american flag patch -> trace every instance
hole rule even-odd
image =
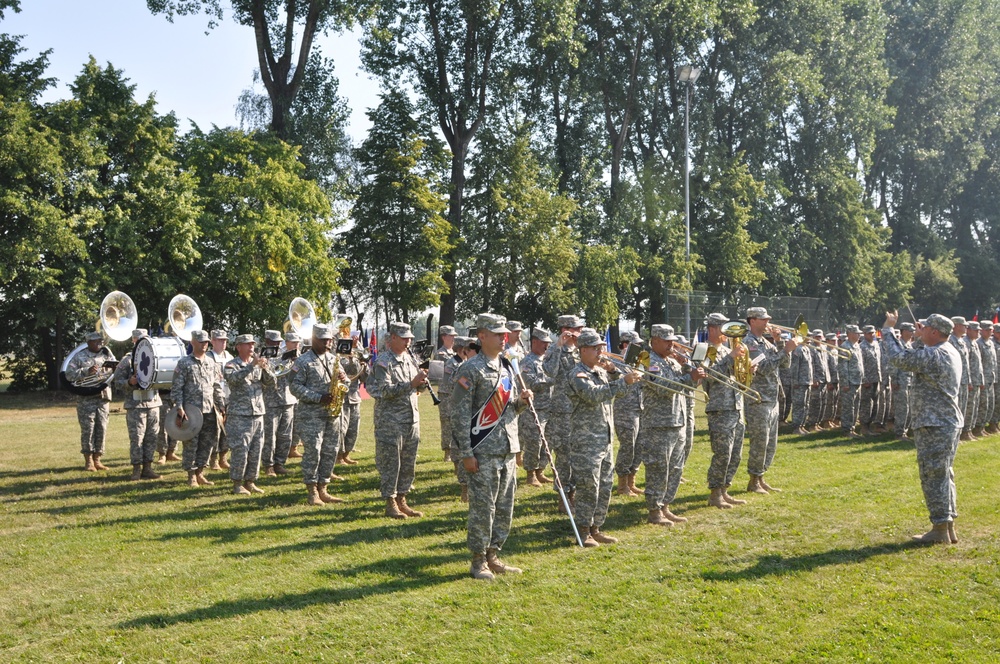
[[[470,389],[470,384],[469,380],[465,377],[461,377],[456,381],[458,385],[460,385],[463,389],[468,390]]]

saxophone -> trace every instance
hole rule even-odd
[[[331,400],[327,407],[329,414],[333,417],[339,417],[342,411],[344,401],[349,391],[349,387],[340,381],[336,375],[331,379],[330,386],[330,392]]]

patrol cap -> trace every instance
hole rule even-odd
[[[762,307],[751,307],[747,309],[746,316],[749,319],[771,319],[771,316],[767,312],[766,308]]]
[[[523,330],[523,326],[521,322],[512,320],[506,320],[506,327],[512,332],[519,332]]]
[[[901,331],[904,330],[915,331],[915,325],[910,322],[904,322],[900,324],[899,328]]]
[[[491,333],[496,333],[500,334],[510,332],[506,325],[506,318],[492,313],[482,313],[477,316],[476,327],[478,331],[486,330]]]
[[[980,322],[980,329],[993,329],[994,325],[995,324],[991,321],[987,320]]]
[[[137,328],[132,330],[131,337],[134,342],[148,336],[148,330],[144,328]]]
[[[926,325],[940,332],[946,336],[951,334],[954,328],[954,319],[949,319],[941,314],[931,314],[926,320]],[[960,317],[955,318],[961,318],[964,322],[964,318]]]
[[[831,332],[825,334],[825,339],[829,341],[832,341],[837,339],[838,337],[837,333]]]
[[[711,313],[705,320],[705,326],[720,326],[725,323],[731,319],[720,313]]]
[[[284,335],[284,340],[287,342],[301,342],[301,336],[294,332],[289,332]]]
[[[334,335],[332,326],[325,324],[314,324],[312,330],[312,336],[317,339],[333,339]]]
[[[977,321],[969,321],[967,325],[968,329],[978,331],[980,328],[980,323]]]
[[[85,338],[87,342],[92,341],[103,340],[103,336],[100,332],[91,332],[87,334]]]
[[[866,334],[871,333],[875,333],[876,331],[874,325],[867,325],[862,328],[862,332]]]
[[[621,341],[632,343],[643,343],[644,341],[636,331],[628,331],[621,334],[620,337]]]
[[[280,342],[282,339],[281,333],[277,330],[265,330],[265,340],[267,341]]]
[[[203,330],[194,330],[191,334],[191,341],[206,342],[210,342],[209,336],[207,332]],[[251,336],[249,335],[243,335],[246,336]]]
[[[537,327],[532,330],[531,335],[532,339],[537,339],[546,343],[552,343],[552,338],[549,333],[545,330]]]
[[[815,337],[823,338],[824,334],[822,330],[820,329],[815,329],[810,332],[810,336]]]
[[[447,325],[443,325],[439,327],[439,336],[457,336],[457,331],[453,326]]]
[[[236,345],[247,343],[256,343],[255,337],[251,334],[241,334],[236,337],[235,342]],[[206,334],[205,336],[205,341],[208,341]]]
[[[960,325],[964,326],[968,324],[966,320],[963,316],[955,316],[951,318],[951,322],[955,325]],[[928,325],[929,323],[929,317],[928,319]]]
[[[388,328],[389,333],[401,338],[414,338],[414,334],[412,333],[410,325],[400,322],[390,322]]]
[[[455,335],[454,343],[452,348],[457,350],[467,348],[471,338],[466,336]]]
[[[557,326],[560,328],[581,328],[585,326],[585,321],[581,318],[575,315],[563,315],[558,317],[557,322]]]
[[[845,326],[846,333],[860,334],[861,330],[858,325],[850,324]]]
[[[211,337],[213,339],[226,339],[228,342],[228,332],[220,329],[212,330]]]
[[[674,332],[674,328],[672,326],[665,324],[654,324],[651,329],[651,338],[658,338],[667,341],[676,341],[677,337]]]
[[[599,335],[596,330],[589,328],[584,328],[577,339],[577,347],[584,347],[603,346],[605,342],[604,338]]]

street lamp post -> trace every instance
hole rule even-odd
[[[684,169],[685,221],[685,242],[686,278],[688,290],[685,300],[685,334],[690,341],[692,340],[690,306],[692,277],[690,267],[690,183],[690,143],[689,122],[691,90],[701,72],[701,68],[690,65],[681,65],[676,68],[677,80],[685,85],[685,104],[684,127],[685,142]]]

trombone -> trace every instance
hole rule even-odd
[[[625,356],[607,352],[602,352],[602,357],[609,359],[614,365],[650,378],[642,384],[651,386],[657,389],[682,396],[700,399],[703,403],[707,403],[707,399],[703,392],[696,390],[694,386],[671,380],[647,370],[649,359],[649,351],[642,350],[634,364],[629,363],[623,358],[630,356],[627,352]]]
[[[675,341],[673,345],[675,350],[675,354],[679,360],[683,360],[689,365],[693,367],[697,366],[703,369],[706,373],[707,378],[721,384],[731,388],[758,403],[762,402],[762,398],[758,391],[744,385],[738,381],[732,376],[713,369],[707,365],[707,361],[696,364],[692,358],[695,349]],[[687,356],[675,349],[685,350],[688,354]]]
[[[807,341],[817,343],[819,348],[842,359],[850,360],[853,356],[853,352],[849,349],[843,348],[825,340],[815,340],[810,338],[807,324],[803,321],[798,322],[795,328],[783,326],[771,323],[769,326],[783,332],[791,334],[793,339],[800,343]]]

